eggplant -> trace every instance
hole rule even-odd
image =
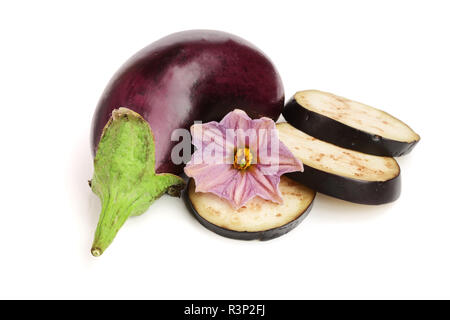
[[[100,256],[110,244],[128,217],[143,214],[152,202],[165,193],[179,195],[184,185],[184,180],[174,174],[181,173],[184,163],[189,160],[191,149],[190,136],[188,130],[184,136],[176,129],[188,129],[196,120],[206,122],[222,119],[226,114],[238,107],[254,118],[267,117],[277,120],[284,105],[284,91],[280,76],[270,60],[257,48],[241,38],[224,32],[199,30],[175,33],[159,40],[143,49],[126,62],[112,78],[100,99],[92,120],[91,145],[94,158],[94,175],[90,183],[92,190],[102,200],[102,208],[91,252],[95,256]]]
[[[256,197],[247,202],[246,205],[236,210],[226,201],[211,193],[195,192],[195,183],[193,179],[189,180],[188,187],[184,194],[185,202],[197,220],[206,228],[222,236],[235,239],[244,240],[270,240],[281,236],[287,233],[296,227],[308,214],[312,208],[316,193],[311,189],[304,186],[285,176],[281,176],[279,187],[283,198],[283,204],[278,204]]]
[[[289,177],[321,193],[344,200],[356,203],[372,205],[377,205],[395,201],[400,196],[401,188],[400,168],[394,158],[376,156],[362,153],[352,150],[343,148],[315,138],[297,129],[288,123],[278,123],[277,128],[280,140],[286,145],[295,156],[303,162],[304,172],[296,172],[285,174]]]
[[[170,173],[177,174],[182,172],[183,164],[173,162],[171,158],[172,149],[179,141],[171,141],[171,136],[174,130],[180,128],[188,129],[196,120],[205,122],[221,120],[226,114],[238,107],[243,110],[252,118],[268,117],[276,121],[280,116],[284,103],[284,91],[281,79],[275,67],[264,53],[245,40],[234,35],[219,31],[193,30],[176,33],[165,37],[144,48],[127,61],[111,79],[98,103],[92,122],[91,146],[94,155],[103,130],[114,109],[125,107],[138,113],[149,123],[155,139],[155,169],[157,173]]]
[[[402,121],[385,112],[367,105],[329,93],[316,90],[299,91],[288,101],[283,111],[284,119],[295,127],[314,137],[341,147],[373,155],[393,157],[401,156],[410,153],[421,137]]]

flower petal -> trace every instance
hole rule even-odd
[[[206,164],[202,163],[202,164],[191,165],[185,167],[185,172],[187,176],[194,178],[196,185],[196,192],[213,192],[220,196],[224,193],[223,190],[225,190],[231,179],[237,174],[237,170],[233,169],[230,165],[225,164],[219,165],[214,165]]]
[[[252,120],[244,111],[239,109],[236,109],[226,115],[220,122],[220,125],[228,129],[232,129],[235,130],[239,129],[246,130],[250,128],[252,124]]]
[[[271,150],[269,162],[259,162],[257,165],[258,169],[265,175],[275,175],[280,176],[285,173],[298,171],[303,172],[304,168],[302,162],[294,156],[288,148],[280,141],[279,142],[278,151]]]
[[[303,165],[301,161],[295,157],[282,141],[279,140],[278,132],[274,123],[268,119],[270,121],[261,121],[259,124],[260,131],[258,137],[258,168],[266,175],[276,175],[280,176],[286,172],[303,171]]]
[[[303,163],[297,158],[296,158],[283,142],[279,141],[278,160],[279,158],[279,172],[278,170],[279,175],[281,175],[285,173],[299,171],[303,172],[304,170]]]
[[[232,141],[235,148],[244,148],[250,144],[249,140],[255,139],[257,135],[251,134],[255,131],[252,127],[253,120],[243,111],[239,109],[235,109],[235,110],[227,114],[222,120],[220,124],[225,130],[227,138],[227,141]]]
[[[213,164],[217,164],[232,163],[232,159],[234,150],[234,145],[233,141],[227,141],[226,138],[225,130],[218,122],[211,122],[204,124],[195,124],[191,126],[192,143],[198,150],[193,154],[191,162],[195,164],[199,164],[203,162]]]
[[[195,192],[205,192],[212,193],[228,201],[233,208],[237,209],[241,207],[249,200],[256,195],[253,190],[248,179],[248,174],[234,169],[229,164],[226,168],[224,167],[219,168],[218,166],[213,167],[209,166],[195,168],[192,171],[188,169],[186,173],[192,173],[197,174],[194,178],[196,185]]]
[[[256,167],[252,167],[248,172],[249,179],[252,184],[252,188],[255,194],[256,195],[264,199],[279,203],[283,203],[282,196],[278,188],[280,181],[280,175],[265,175]]]

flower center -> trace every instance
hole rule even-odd
[[[240,148],[236,150],[234,160],[234,168],[238,169],[239,170],[244,170],[248,168],[252,164],[253,156],[249,148],[245,147],[246,148]]]

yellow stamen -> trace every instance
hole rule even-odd
[[[248,168],[252,164],[253,156],[249,148],[245,147],[247,148],[240,148],[236,151],[234,159],[234,168],[238,169],[239,170],[244,170]]]

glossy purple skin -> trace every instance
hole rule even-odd
[[[179,141],[171,142],[171,134],[175,128],[189,128],[197,119],[206,122],[221,119],[229,112],[237,108],[244,110],[251,118],[266,116],[276,121],[281,113],[284,103],[284,90],[280,76],[271,62],[261,51],[246,41],[236,36],[218,31],[194,30],[176,33],[163,38],[144,48],[123,65],[110,81],[99,102],[92,121],[92,149],[94,154],[103,129],[111,115],[112,110],[121,107],[126,107],[137,112],[147,120],[152,130],[155,140],[155,168],[157,173],[180,173],[183,166],[177,166],[171,162],[171,149]]]

